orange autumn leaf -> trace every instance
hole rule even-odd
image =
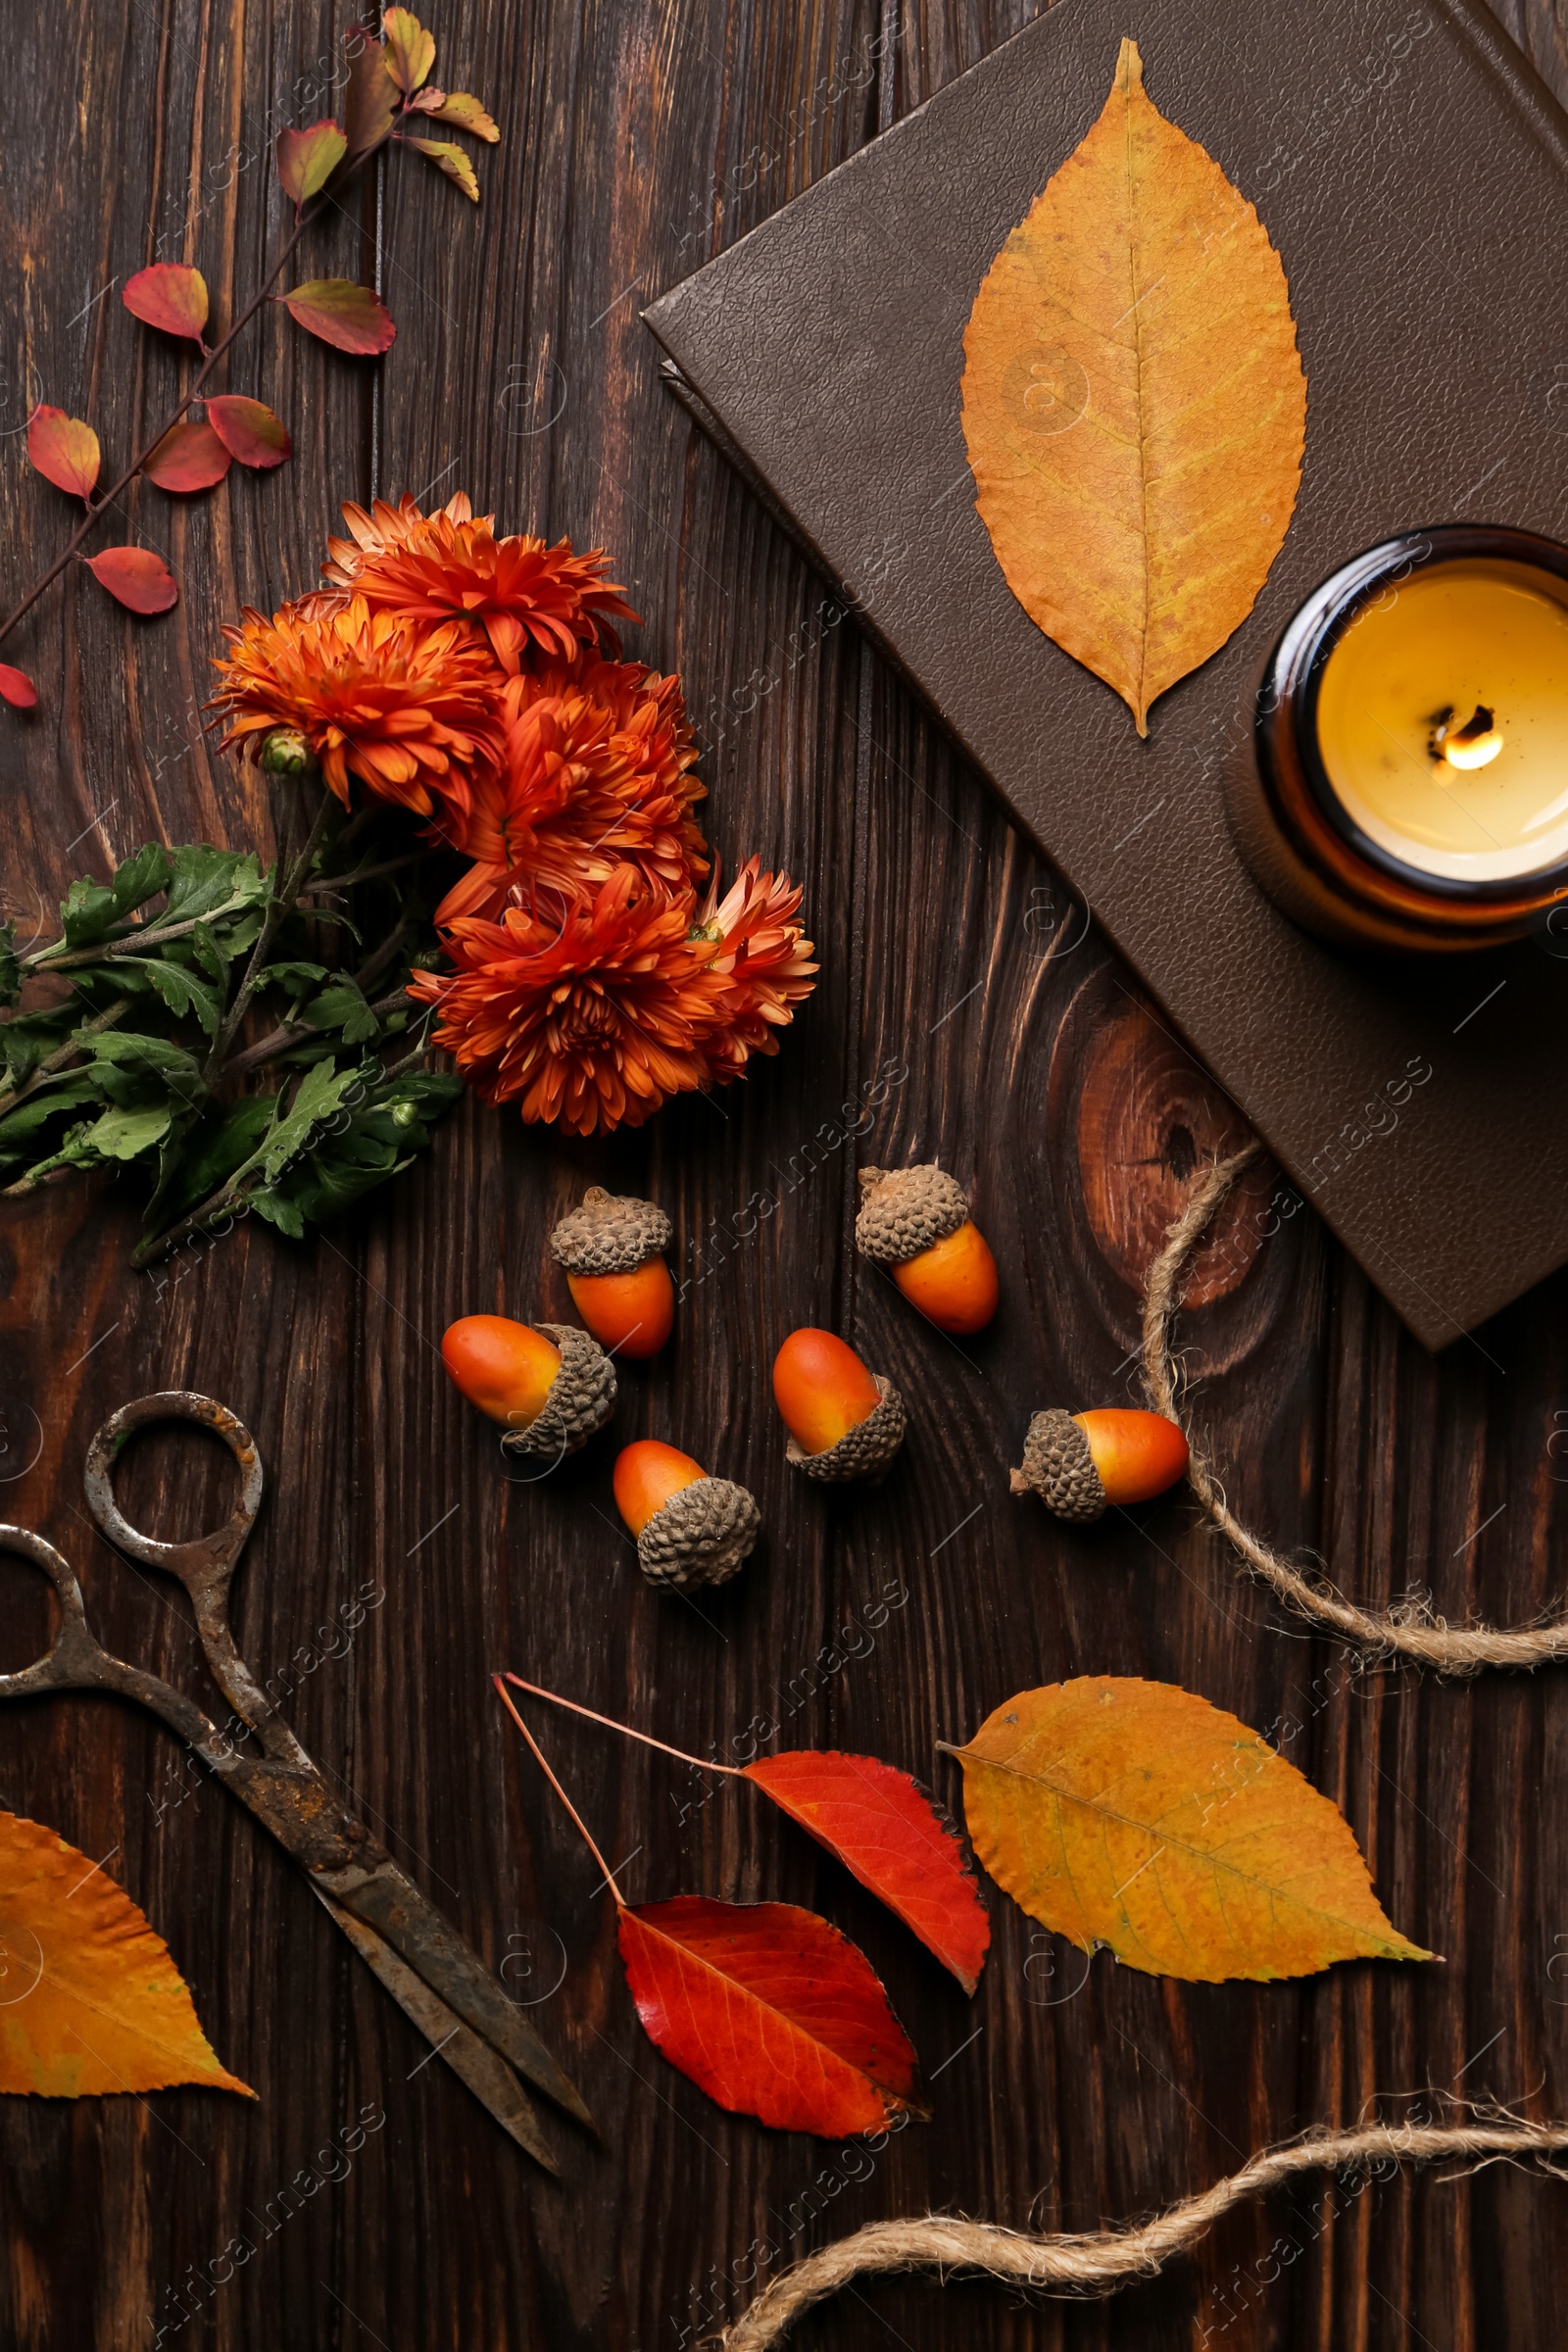
[[[1152,701],[1218,650],[1249,613],[1286,536],[1299,483],[1307,400],[1283,266],[1253,209],[1205,151],[1162,116],[1146,95],[1138,46],[1124,39],[1106,107],[998,254],[977,295],[964,336],[963,423],[979,510],[1011,591],[1040,627],[1126,700],[1144,736]]]
[[[448,92],[427,86],[412,102],[412,109],[426,114],[432,121],[456,125],[490,143],[497,143],[501,136],[499,127],[482,104],[470,93],[462,91]]]
[[[145,616],[169,611],[178,600],[177,585],[162,560],[151,550],[132,546],[114,546],[95,556],[81,559],[103,588],[127,610]]]
[[[1348,1958],[1432,1959],[1394,1929],[1377,1900],[1353,1833],[1337,1808],[1255,1733],[1203,1699],[1177,1687],[1125,1678],[1090,1677],[1019,1693],[995,1711],[956,1757],[963,1768],[966,1823],[984,1867],[1027,1913],[1089,1952],[1102,1943],[1132,1969],[1198,1982],[1301,1976]]]
[[[73,418],[61,410],[40,403],[28,417],[26,431],[27,456],[34,468],[58,488],[85,500],[89,499],[98,478],[101,462],[100,445],[95,431],[82,420]]]
[[[189,2082],[256,2095],[222,2067],[203,2034],[187,1988],[164,1942],[141,1912],[93,1861],[42,1825],[0,1811],[0,2092],[69,2097],[153,2090]]]
[[[124,307],[142,321],[162,331],[201,343],[209,313],[209,292],[203,275],[192,267],[158,263],[135,273],[124,287],[122,298]]]
[[[316,336],[341,350],[357,356],[375,356],[387,350],[396,335],[395,323],[372,289],[344,279],[314,280],[295,288],[281,298],[296,322]]]
[[[382,23],[385,61],[393,81],[406,96],[410,96],[425,82],[432,68],[435,55],[435,38],[408,9],[395,7],[385,11]]]
[[[479,199],[476,176],[466,153],[454,142],[434,140],[409,135],[407,143],[436,165],[443,173],[454,181],[470,200],[477,203]]]

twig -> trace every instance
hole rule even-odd
[[[206,359],[189,389],[113,485],[94,501],[57,559],[0,625],[0,642],[5,639],[64,569],[106,512],[142,469],[148,459],[189,407],[199,399],[215,368],[271,293],[271,287],[282,272],[307,228],[316,220],[319,207],[309,215],[302,215],[256,294]]]
[[[608,1728],[613,1729],[623,1736],[655,1748],[698,1769],[711,1771],[735,1777],[747,1777],[739,1768],[721,1763],[714,1759],[701,1759],[670,1745],[653,1737],[541,1687],[533,1685],[509,1670],[503,1678],[506,1682]]]
[[[596,1843],[511,1698],[500,1674],[492,1677],[496,1689],[513,1719],[602,1871],[605,1883],[621,1912],[626,1906],[614,1878]]]

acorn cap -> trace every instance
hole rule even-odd
[[[525,1428],[508,1431],[501,1441],[503,1450],[510,1453],[560,1458],[577,1449],[611,1418],[616,1398],[616,1375],[609,1355],[589,1334],[578,1327],[540,1322],[535,1327],[560,1349],[561,1362],[539,1413]]]
[[[875,1167],[860,1168],[861,1204],[856,1222],[856,1242],[859,1251],[878,1262],[893,1265],[917,1255],[961,1227],[969,1217],[968,1199],[956,1180],[934,1163],[924,1163],[904,1170],[888,1172]]]
[[[635,1197],[612,1196],[602,1186],[588,1188],[578,1208],[558,1223],[550,1237],[551,1253],[564,1269],[582,1275],[604,1275],[632,1271],[667,1248],[673,1232],[669,1216],[655,1204]]]
[[[884,1376],[872,1374],[881,1400],[874,1409],[832,1446],[812,1455],[802,1448],[792,1435],[787,1442],[786,1457],[790,1465],[813,1480],[835,1483],[857,1480],[875,1480],[884,1475],[903,1442],[906,1424],[906,1410],[900,1394]]]
[[[734,1575],[754,1547],[761,1523],[757,1501],[746,1489],[725,1479],[704,1477],[675,1492],[646,1522],[637,1539],[638,1559],[649,1582],[682,1591],[725,1582]]]
[[[1102,1515],[1108,1505],[1105,1490],[1094,1461],[1086,1433],[1076,1419],[1063,1409],[1055,1408],[1034,1414],[1025,1441],[1022,1466],[1008,1474],[1012,1494],[1036,1493],[1054,1514],[1068,1522],[1089,1523]]]

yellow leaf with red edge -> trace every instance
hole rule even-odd
[[[448,92],[428,88],[421,91],[413,104],[414,110],[424,113],[432,122],[448,123],[466,130],[489,143],[498,143],[501,134],[498,125],[480,102],[467,92]]]
[[[1337,1807],[1253,1731],[1200,1697],[1176,1687],[1128,1678],[1091,1677],[1021,1692],[994,1712],[956,1757],[963,1769],[965,1817],[974,1849],[991,1876],[1033,1917],[1089,1952],[1104,1944],[1129,1968],[1197,1982],[1296,1977],[1352,1958],[1422,1960],[1435,1957],[1397,1933],[1381,1909],[1353,1834]]]
[[[100,446],[95,431],[82,420],[73,418],[61,410],[40,404],[32,411],[27,423],[27,455],[34,468],[53,484],[72,495],[88,499],[97,481],[101,464]]]
[[[467,155],[456,143],[410,136],[408,143],[436,165],[441,172],[455,182],[469,199],[478,203],[478,188],[475,174]]]
[[[163,1941],[141,1912],[93,1861],[41,1824],[0,1811],[0,2092],[70,2098],[197,2084],[256,2095],[222,2067],[201,2030],[187,1987]]]
[[[388,349],[397,332],[392,318],[372,289],[342,279],[310,281],[290,291],[282,299],[296,322],[320,339],[356,356],[374,356]]]
[[[286,194],[297,208],[320,190],[345,155],[349,144],[345,133],[332,119],[324,119],[302,130],[284,128],[278,134],[273,148],[278,178]]]
[[[1154,700],[1220,648],[1249,613],[1286,536],[1299,485],[1307,400],[1283,266],[1253,209],[1205,151],[1160,114],[1146,95],[1137,44],[1124,39],[1106,107],[1000,251],[978,292],[965,332],[962,417],[979,512],[1009,588],[1039,627],[1126,700],[1142,736]]]
[[[395,7],[384,12],[382,30],[387,68],[399,89],[411,97],[425,82],[433,65],[436,45],[433,35],[406,8]]]

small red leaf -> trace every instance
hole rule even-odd
[[[741,1770],[830,1851],[918,1936],[972,1995],[990,1943],[989,1918],[956,1834],[908,1775],[876,1758],[833,1752],[792,1751],[759,1759]]]
[[[193,268],[158,263],[134,274],[123,289],[122,299],[125,307],[142,321],[162,331],[200,342],[209,315],[209,294],[202,274]]]
[[[347,152],[348,142],[345,133],[332,119],[324,119],[303,130],[285,129],[278,133],[274,150],[277,172],[284,191],[297,208],[321,189]]]
[[[177,602],[177,585],[161,559],[150,550],[126,546],[109,548],[94,558],[83,559],[99,582],[118,601],[134,612],[145,615],[160,613],[172,608]]]
[[[231,455],[209,423],[185,422],[176,423],[152,452],[143,468],[149,479],[166,492],[187,495],[213,487],[227,473]]]
[[[478,203],[478,186],[471,163],[466,152],[454,142],[409,136],[408,143],[436,165],[443,173],[454,181],[471,201]]]
[[[259,469],[282,464],[293,452],[290,437],[280,418],[264,403],[244,396],[226,395],[208,398],[206,405],[209,423],[226,452],[242,465]]]
[[[350,70],[345,101],[345,119],[348,154],[354,159],[364,155],[381,143],[392,129],[398,95],[381,44],[362,27],[353,27],[344,36],[350,52]]]
[[[411,95],[422,85],[431,71],[435,55],[435,39],[411,12],[403,7],[393,7],[385,11],[382,23],[386,66],[397,87],[406,95]]]
[[[373,356],[385,351],[396,336],[395,324],[373,290],[345,279],[313,280],[282,297],[295,321],[322,340],[356,356]]]
[[[27,453],[33,467],[67,493],[87,499],[96,484],[102,459],[97,435],[90,426],[56,408],[40,405],[33,410],[27,423]]]
[[[834,2137],[883,2129],[894,2114],[914,2107],[914,2052],[889,2006],[884,1989],[863,1954],[825,1920],[790,1904],[736,1905],[692,1895],[621,1910],[618,1935],[628,1982],[644,2029],[662,2053],[717,2103],[781,2130],[799,2130]]]
[[[0,698],[16,709],[26,710],[34,707],[38,699],[36,688],[24,671],[0,662]]]

